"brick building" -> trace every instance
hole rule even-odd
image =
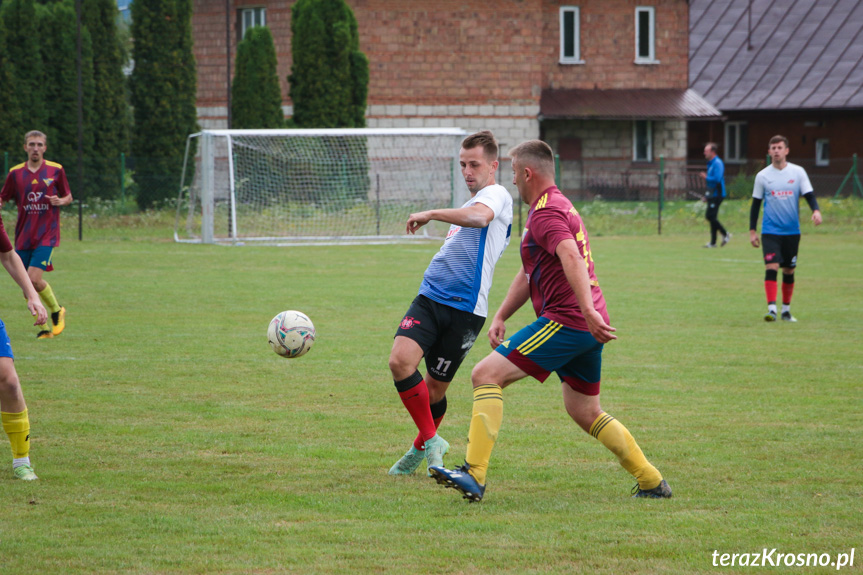
[[[504,151],[525,139],[542,137],[561,153],[565,188],[578,188],[588,161],[614,171],[647,171],[654,173],[658,156],[685,165],[688,121],[719,117],[719,112],[689,88],[689,6],[686,0],[653,0],[649,3],[626,0],[585,0],[565,2],[546,0],[438,0],[420,3],[395,0],[348,0],[359,23],[360,47],[371,62],[366,124],[370,127],[428,127],[457,126],[469,131],[492,129],[499,138]],[[287,80],[291,64],[290,24],[292,0],[195,0],[193,22],[198,73],[198,107],[201,126],[208,128],[227,127],[228,63],[244,30],[253,25],[268,25],[275,39],[286,116],[291,114]]]
[[[862,154],[859,135],[863,128],[863,4],[857,0],[836,0],[828,3],[815,0],[792,0],[782,3],[760,0],[743,3],[726,0],[693,0],[690,13],[690,85],[723,112],[723,120],[689,125],[689,158],[692,163],[701,162],[701,147],[705,141],[717,141],[729,172],[743,171],[753,174],[764,165],[770,136],[781,134],[790,139],[789,161],[805,166],[817,193],[834,194],[851,168],[853,154]]]

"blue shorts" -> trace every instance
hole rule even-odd
[[[602,345],[589,332],[572,329],[541,316],[536,321],[520,330],[497,347],[495,351],[501,354],[523,371],[542,382],[553,371],[574,390],[585,395],[598,395],[600,390]]]
[[[16,250],[26,270],[32,267],[40,268],[45,271],[53,271],[52,260],[54,247],[50,246],[40,246],[36,248],[27,250]]]
[[[4,324],[2,320],[0,320],[0,357],[8,357],[14,359],[10,340]]]

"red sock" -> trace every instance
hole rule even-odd
[[[777,281],[765,280],[764,285],[768,304],[775,303],[776,299],[777,291]]]
[[[420,450],[424,450],[424,444],[425,442],[423,438],[421,433],[415,438],[414,445],[415,449]],[[445,416],[441,416],[437,418],[434,418],[435,429],[438,429],[442,420]]]
[[[794,283],[783,283],[782,287],[783,303],[785,305],[790,305],[794,288]]]
[[[398,392],[403,404],[411,416],[419,431],[420,435],[424,441],[433,437],[436,433],[436,427],[430,411],[428,389],[425,381],[421,380],[418,384],[405,391]]]

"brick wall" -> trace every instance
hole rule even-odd
[[[467,129],[495,126],[516,139],[538,136],[537,116],[540,93],[545,88],[686,88],[688,83],[688,6],[686,0],[655,0],[656,14],[656,55],[659,65],[635,65],[634,19],[636,0],[581,0],[581,65],[559,65],[559,6],[568,2],[544,0],[440,0],[423,2],[396,0],[348,0],[359,23],[360,46],[370,60],[368,124],[375,127],[458,125]],[[204,127],[225,126],[226,111],[225,0],[195,0],[193,23],[198,67],[199,109]],[[236,48],[236,9],[245,6],[267,6],[267,24],[274,36],[287,114],[291,112],[287,80],[291,66],[290,11],[292,0],[232,0],[230,20],[232,49]]]

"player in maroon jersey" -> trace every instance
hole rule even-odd
[[[4,323],[0,319],[0,419],[11,444],[13,457],[13,473],[16,478],[23,480],[37,480],[29,459],[30,438],[30,425],[27,409],[16,370],[10,341]],[[47,314],[20,258],[14,250],[0,218],[0,263],[23,291],[30,313],[36,317],[36,325],[43,324],[47,321]]]
[[[44,272],[53,270],[52,260],[53,250],[60,244],[60,207],[71,204],[73,198],[62,165],[44,159],[44,154],[47,149],[47,136],[40,131],[30,131],[25,136],[25,148],[28,158],[27,162],[14,166],[7,176],[0,195],[0,205],[11,200],[16,202],[18,215],[15,232],[15,248],[27,271],[29,278],[51,316],[51,327],[45,322],[38,326],[37,339],[48,339],[60,334],[65,327],[65,308],[59,305],[51,287],[43,278]]]
[[[587,232],[577,211],[554,184],[554,154],[546,143],[533,139],[510,150],[514,180],[523,201],[530,206],[521,244],[522,269],[518,272],[487,333],[494,351],[477,365],[472,372],[474,399],[465,464],[453,471],[437,465],[429,470],[440,484],[457,489],[470,501],[480,501],[484,494],[488,462],[502,422],[503,388],[530,375],[542,382],[554,371],[561,378],[564,407],[573,420],[615,454],[621,465],[639,481],[633,490],[634,497],[671,498],[671,489],[658,470],[649,463],[630,433],[622,424],[602,410],[599,401],[602,345],[615,339],[614,328],[610,326],[605,301],[596,276]],[[505,339],[505,323],[528,299],[532,301],[538,320]]]

